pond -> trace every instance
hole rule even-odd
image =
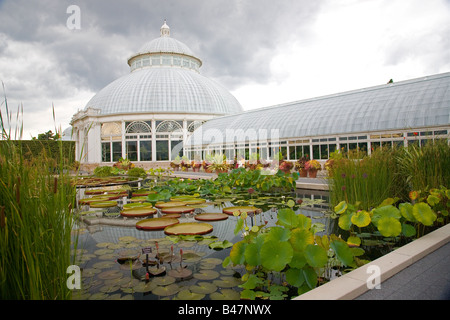
[[[228,214],[225,220],[206,222],[213,227],[211,232],[195,235],[168,235],[162,230],[147,231],[136,228],[136,223],[144,218],[124,218],[120,213],[124,205],[140,202],[133,193],[145,187],[145,180],[135,183],[127,183],[126,192],[121,193],[124,185],[103,186],[96,188],[80,188],[78,196],[80,204],[78,209],[80,220],[77,226],[79,232],[76,250],[78,263],[81,269],[82,289],[74,291],[73,298],[82,300],[113,299],[153,300],[160,299],[200,300],[217,299],[235,300],[240,298],[241,275],[246,271],[236,267],[222,267],[222,261],[229,255],[232,244],[242,240],[242,234],[235,235],[234,231],[238,217]],[[333,222],[323,213],[327,210],[328,193],[324,191],[302,190],[297,189],[297,192],[286,196],[276,195],[276,200],[267,195],[262,199],[268,203],[278,203],[279,199],[302,199],[305,203],[314,199],[310,206],[301,208],[301,213],[313,218],[313,222],[323,226],[323,233],[333,232]],[[210,198],[204,203],[192,205],[193,211],[181,214],[178,219],[180,223],[199,222],[195,217],[202,213],[222,213],[224,208],[246,205],[242,199],[230,198]],[[246,220],[249,227],[257,225],[275,226],[277,214],[277,206],[273,205],[258,214],[248,216]],[[92,190],[101,190],[104,196],[105,190],[118,205],[110,207],[94,208],[80,201],[94,195]],[[162,215],[160,208],[154,213],[144,219],[153,219]],[[250,199],[251,203],[262,200]],[[215,244],[219,244],[216,249],[211,249]],[[147,257],[150,264],[145,264]],[[320,204],[317,199],[323,200]]]

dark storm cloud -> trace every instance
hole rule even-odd
[[[188,45],[203,61],[202,74],[217,79],[231,90],[246,82],[264,82],[271,77],[269,65],[273,52],[293,35],[298,36],[304,26],[311,22],[319,6],[320,1],[302,1],[296,0],[268,1],[260,0],[238,1],[223,0],[211,1],[200,0],[178,1],[121,1],[117,0],[83,1],[62,1],[48,0],[36,2],[35,1],[3,1],[0,7],[0,33],[4,33],[8,38],[27,43],[37,43],[44,46],[48,59],[54,60],[60,72],[78,88],[86,88],[96,92],[109,83],[128,72],[127,58],[145,43],[159,36],[159,29],[165,18],[171,28],[172,36]],[[66,13],[67,7],[72,4],[79,5],[81,12],[81,29],[73,31],[67,30],[66,21],[70,15]],[[0,50],[4,46],[0,40]]]

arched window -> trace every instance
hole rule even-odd
[[[174,159],[178,156],[182,157],[183,153],[183,127],[180,121],[166,120],[159,123],[156,128],[156,153],[157,161],[167,161],[170,159]]]
[[[151,127],[149,123],[142,121],[135,121],[126,124],[126,132],[125,136],[126,142],[126,156],[128,160],[135,161],[151,161],[152,146],[152,142]]]

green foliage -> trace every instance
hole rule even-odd
[[[435,227],[446,224],[449,220],[448,209],[450,202],[450,193],[446,187],[435,188],[426,193],[420,192],[413,192],[415,198],[409,202],[401,202],[396,204],[399,199],[395,198],[388,198],[381,202],[381,204],[369,211],[359,209],[359,203],[353,205],[343,201],[334,207],[334,212],[338,220],[338,224],[341,229],[349,231],[352,236],[357,233],[377,231],[384,237],[410,237],[423,235],[424,227]],[[415,197],[415,195],[424,194],[421,196]]]
[[[138,167],[133,167],[135,168],[132,168],[127,171],[127,175],[131,177],[134,177],[145,178],[147,175],[146,171],[142,168]]]
[[[298,295],[316,287],[319,282],[319,277],[328,276],[332,267],[347,266],[351,268],[357,267],[360,262],[356,257],[356,253],[341,239],[333,235],[330,239],[326,236],[321,237],[316,235],[311,219],[301,214],[296,214],[290,206],[279,210],[277,217],[277,225],[270,227],[263,225],[246,230],[243,220],[247,218],[242,215],[237,217],[237,227],[243,231],[244,239],[234,244],[228,258],[224,260],[224,264],[243,265],[247,273],[242,276],[243,280],[241,298],[246,299],[285,299],[289,297],[288,290],[295,290]],[[270,280],[271,274],[280,278],[279,283]]]
[[[109,166],[99,166],[94,169],[94,175],[98,177],[108,177],[114,175],[113,172],[113,168]]]

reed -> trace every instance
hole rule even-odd
[[[332,176],[329,180],[330,194],[330,200],[332,207],[336,206],[339,202],[345,200],[349,203],[355,203],[359,202],[361,209],[369,210],[371,208],[376,206],[388,197],[398,197],[403,198],[406,194],[404,190],[403,184],[398,174],[398,165],[394,156],[399,151],[394,149],[387,150],[377,149],[369,156],[365,156],[362,160],[344,158],[335,162],[332,169]]]
[[[72,215],[72,210],[77,190],[71,185],[69,175],[65,173],[62,161],[59,165],[59,173],[55,175],[50,169],[52,161],[45,153],[29,162],[24,160],[20,143],[16,144],[11,138],[10,118],[6,97],[2,103],[4,114],[0,108],[0,123],[2,131],[2,139],[0,143],[0,278],[0,299],[27,300],[70,299],[72,293],[67,287],[66,282],[68,277],[67,268],[74,263],[75,256],[71,255],[73,238],[72,234],[74,223]],[[22,126],[14,131],[21,136]]]

